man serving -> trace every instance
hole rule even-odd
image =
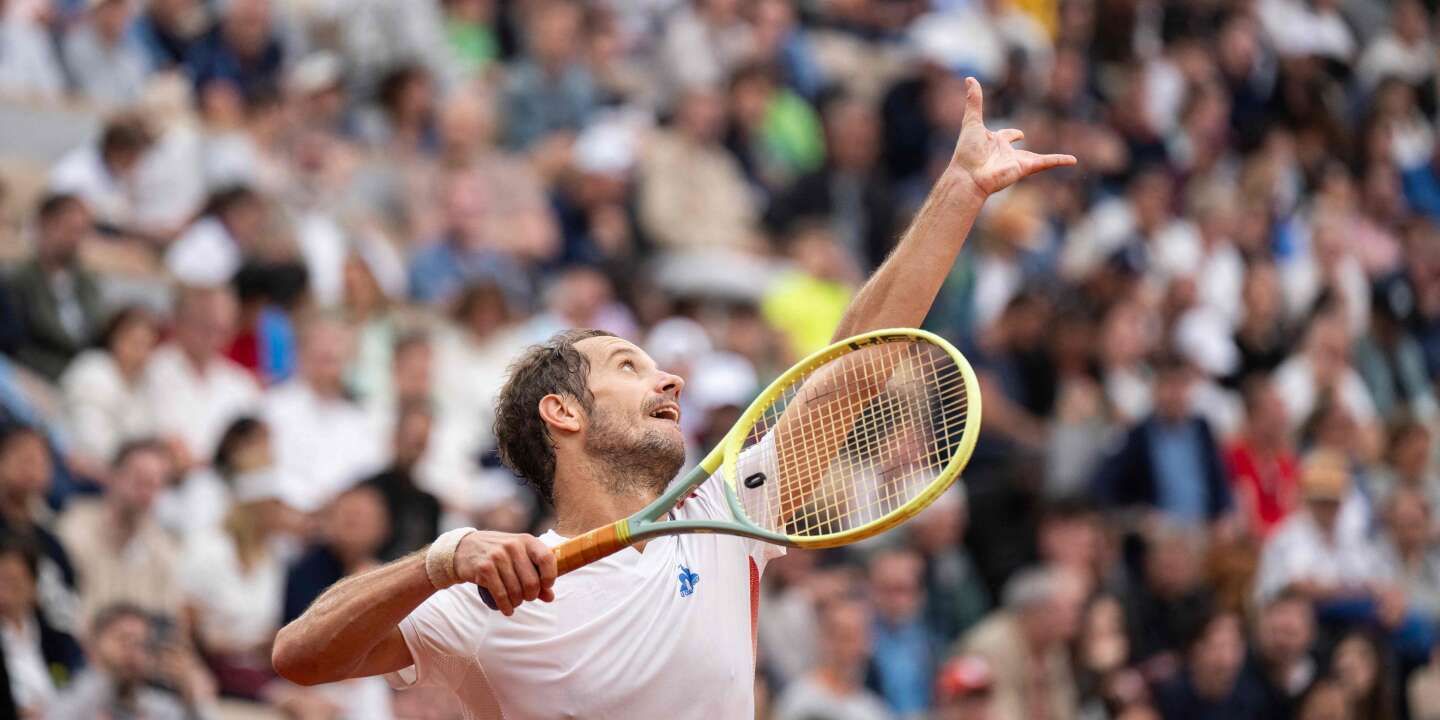
[[[678,402],[685,381],[659,368],[643,349],[599,331],[572,330],[529,349],[515,362],[497,403],[496,431],[503,460],[555,507],[556,527],[540,537],[465,529],[445,533],[426,550],[338,583],[278,635],[272,659],[281,676],[308,685],[386,673],[397,686],[432,685],[452,689],[471,718],[728,718],[753,717],[754,639],[760,573],[784,549],[741,537],[713,534],[670,535],[635,545],[576,570],[557,582],[553,547],[574,536],[629,516],[657,498],[680,470],[685,457]],[[882,328],[918,326],[923,320],[987,197],[1031,174],[1076,162],[1070,155],[1040,155],[1013,147],[1023,132],[985,129],[980,83],[967,78],[966,118],[951,161],[894,251],[859,291],[835,331],[836,339]],[[674,519],[731,519],[719,477],[713,477],[671,513]],[[491,593],[499,612],[487,608],[472,583]]]

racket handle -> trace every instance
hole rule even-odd
[[[557,560],[557,574],[562,575],[621,550],[629,544],[629,523],[627,518],[608,526],[603,526],[567,541],[553,549]],[[483,603],[492,610],[499,610],[491,593],[483,587],[477,586],[478,593]]]

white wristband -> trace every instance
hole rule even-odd
[[[455,574],[455,554],[458,546],[465,536],[478,530],[474,528],[466,527],[449,531],[443,534],[430,545],[426,553],[425,564],[427,575],[434,588],[438,590],[452,586],[461,581]]]

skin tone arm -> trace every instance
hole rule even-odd
[[[1072,155],[1042,155],[1014,148],[1011,144],[1024,138],[1018,129],[988,130],[983,124],[983,93],[978,81],[968,77],[966,117],[952,159],[894,251],[856,295],[837,328],[833,340],[888,327],[917,327],[924,319],[949,272],[983,204],[987,197],[1030,175],[1053,168],[1076,164]]]
[[[376,569],[343,580],[326,591],[301,616],[278,633],[271,659],[279,675],[304,686],[393,672],[410,666],[414,662],[397,624],[435,592],[425,570],[425,553],[421,551]],[[455,554],[456,576],[489,590],[501,612],[508,616],[521,601],[552,601],[556,567],[554,555],[544,543],[532,536],[478,530],[464,537]]]

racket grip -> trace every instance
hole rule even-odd
[[[629,544],[628,520],[621,520],[611,525],[601,527],[569,540],[553,548],[557,561],[557,574],[562,575],[621,550]],[[492,610],[499,610],[492,595],[486,588],[477,586],[478,593],[483,603]]]
[[[611,525],[601,527],[569,540],[554,548],[557,562],[557,573],[562,575],[621,550],[629,544],[628,520],[621,520]]]

